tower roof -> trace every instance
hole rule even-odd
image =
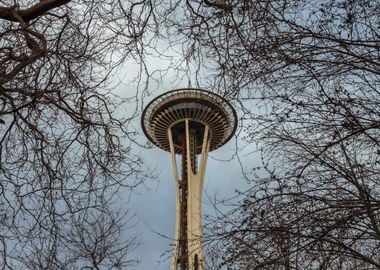
[[[169,142],[167,132],[168,128],[178,127],[180,123],[187,119],[192,123],[192,128],[196,130],[201,128],[207,125],[210,129],[211,137],[210,152],[224,145],[233,135],[236,129],[237,122],[237,118],[235,110],[227,100],[217,94],[207,91],[199,89],[186,88],[169,91],[157,97],[148,104],[143,112],[141,123],[144,133],[151,142],[160,148],[166,151],[170,151]],[[175,145],[176,152],[180,153],[180,146]]]

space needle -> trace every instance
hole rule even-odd
[[[205,90],[187,88],[170,91],[157,97],[148,104],[142,114],[142,128],[147,138],[156,146],[171,153],[171,157],[176,193],[176,215],[175,238],[171,270],[205,270],[202,237],[202,192],[208,153],[224,145],[234,134],[237,124],[236,112],[229,102],[219,95]]]

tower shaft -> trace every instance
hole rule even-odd
[[[185,130],[179,135],[182,143],[181,152],[181,178],[179,180],[177,162],[174,149],[173,133],[171,128],[168,129],[168,136],[170,143],[172,158],[174,176],[176,184],[176,227],[174,251],[171,270],[204,270],[202,242],[202,226],[201,222],[202,218],[201,211],[202,189],[210,141],[209,129],[206,125],[201,129],[191,129],[190,121],[187,118],[184,122]],[[202,143],[202,151],[200,155],[199,168],[197,171],[197,161],[196,148],[198,144],[197,139],[200,134],[203,138]],[[198,133],[203,131],[203,134]]]
[[[180,191],[180,199],[178,203],[180,204],[180,238],[178,239],[179,243],[179,249],[180,257],[177,261],[177,266],[179,263],[181,269],[187,269],[188,261],[188,247],[187,238],[188,228],[187,230],[188,224],[187,220],[188,208],[187,210],[188,204],[188,174],[187,153],[186,134],[182,134],[181,165],[181,173],[182,177],[179,185]],[[190,137],[190,141],[193,139]]]

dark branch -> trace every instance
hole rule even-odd
[[[15,10],[17,14],[25,21],[29,21],[41,16],[48,11],[60,6],[67,4],[71,0],[45,0],[47,1],[42,1],[35,5],[29,8],[25,9],[20,9],[16,6],[10,7],[0,7],[0,18],[5,20],[17,22],[19,21],[17,17],[13,13]]]

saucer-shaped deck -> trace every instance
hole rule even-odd
[[[181,153],[181,143],[182,139],[185,134],[185,121],[188,120],[190,132],[196,136],[197,150],[197,154],[201,153],[201,149],[205,127],[208,126],[211,138],[209,151],[212,151],[224,145],[233,135],[236,129],[237,121],[236,112],[229,102],[222,97],[214,93],[208,91],[197,89],[178,89],[160,95],[149,103],[143,112],[142,119],[142,127],[145,134],[150,141],[157,146],[162,149],[170,152],[168,133],[168,129],[171,128],[176,153]]]

